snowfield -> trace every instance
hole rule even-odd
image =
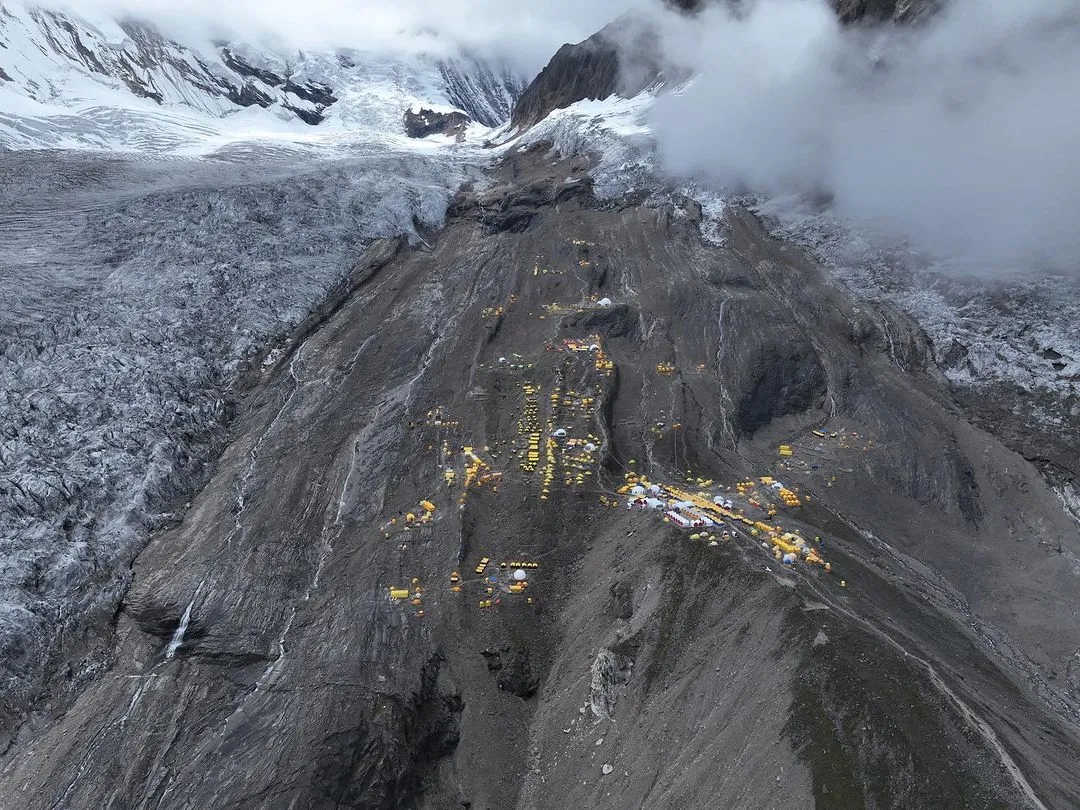
[[[658,182],[654,158],[654,142],[647,120],[655,96],[648,90],[630,99],[613,96],[604,100],[586,100],[552,112],[547,118],[522,135],[517,143],[527,147],[539,143],[550,143],[555,151],[563,155],[591,155],[598,161],[592,172],[597,192],[601,197],[610,197],[656,187]]]
[[[347,146],[378,141],[397,146],[406,144],[401,117],[410,106],[463,111],[483,130],[505,122],[525,81],[504,66],[479,60],[466,53],[436,56],[419,53],[375,53],[344,50],[278,54],[239,44],[180,43],[137,23],[90,23],[72,15],[10,2],[0,7],[0,149],[41,148],[180,155],[210,154],[232,143],[254,141],[303,146]]]

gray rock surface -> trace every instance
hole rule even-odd
[[[662,73],[661,55],[657,36],[646,22],[631,16],[625,16],[580,43],[563,45],[541,72],[520,95],[514,106],[510,124],[520,130],[533,126],[553,111],[585,99],[604,99],[614,94],[633,96],[657,81]]]
[[[513,107],[511,124],[520,131],[535,125],[554,110],[565,108],[579,101],[602,99],[615,95],[631,97],[651,86],[666,82],[675,83],[689,77],[684,69],[668,63],[656,34],[648,20],[628,14],[579,43],[563,44],[544,68],[521,93]],[[829,0],[841,22],[847,25],[875,25],[887,22],[910,26],[927,19],[942,7],[942,0]],[[665,0],[665,5],[684,14],[693,15],[712,5],[739,6],[739,0]]]
[[[205,162],[108,159],[52,153],[0,154],[0,230],[6,247],[0,260],[0,299],[7,314],[0,328],[0,617],[0,749],[41,691],[77,689],[104,666],[98,643],[112,634],[111,623],[131,579],[130,564],[150,533],[180,522],[186,500],[202,485],[227,439],[223,425],[232,417],[244,372],[262,378],[285,348],[276,339],[348,288],[349,270],[373,239],[440,223],[451,191],[465,176],[466,166],[449,154],[432,158],[375,149],[344,161],[295,166],[296,157],[255,150]]]
[[[421,107],[418,111],[407,110],[403,117],[403,122],[405,133],[408,137],[423,138],[435,134],[455,137],[459,140],[463,139],[464,131],[470,120],[468,115],[462,111],[438,112]]]
[[[1073,669],[1080,643],[1075,593],[1078,529],[1036,468],[963,417],[913,321],[887,306],[865,312],[800,249],[773,239],[749,212],[729,209],[725,248],[703,242],[693,211],[662,196],[596,200],[587,179],[536,149],[510,157],[484,191],[461,191],[429,249],[391,240],[374,243],[333,304],[299,327],[242,396],[223,455],[179,524],[161,530],[133,563],[131,588],[100,643],[100,667],[79,688],[45,695],[0,765],[0,798],[17,807],[335,807],[502,808],[597,807],[1073,807],[1080,801],[1078,695]],[[812,498],[784,522],[821,541],[834,573],[804,566],[784,570],[752,542],[702,544],[649,512],[602,507],[629,468],[669,482],[702,475],[730,485],[747,476],[779,474]],[[540,473],[523,470],[516,443],[530,398],[522,383],[540,386],[537,419],[599,438],[595,477],[580,487],[556,477],[545,501]],[[480,558],[538,561],[527,590],[484,608],[484,581],[472,573]],[[614,365],[607,376],[591,356],[544,348],[596,334]],[[463,490],[465,445],[503,476]],[[548,399],[554,387],[596,395],[589,408]],[[422,498],[437,504],[431,522],[404,522]],[[861,438],[819,449],[815,428]],[[387,597],[416,578],[422,605]],[[779,443],[796,444],[798,454],[778,473]],[[458,476],[450,487],[444,479],[444,441]],[[451,572],[462,573],[462,593],[451,590]]]

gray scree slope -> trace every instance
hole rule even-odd
[[[1080,803],[1075,576],[1058,546],[1076,550],[1077,532],[1036,470],[956,411],[914,325],[889,310],[860,311],[801,252],[769,238],[751,215],[732,208],[724,249],[701,241],[695,204],[677,199],[596,200],[581,174],[535,150],[508,158],[486,192],[462,191],[429,251],[378,241],[353,270],[354,292],[298,334],[269,372],[250,374],[229,445],[181,523],[158,533],[137,560],[102,673],[69,701],[45,699],[5,755],[0,780],[3,803],[24,808],[230,808],[874,807],[1069,808]],[[678,481],[686,470],[726,483],[776,470],[776,444],[802,441],[818,427],[858,433],[874,445],[839,447],[823,463],[783,474],[813,498],[790,520],[806,534],[820,534],[835,570],[784,568],[748,542],[702,545],[649,513],[601,507],[598,488],[616,488],[631,465],[657,479]],[[522,383],[540,386],[539,417],[600,438],[598,482],[575,488],[554,480],[548,501],[509,447],[525,405]],[[479,609],[475,582],[451,593],[450,571],[469,579],[479,557],[541,562],[524,597]],[[442,440],[480,451],[503,481],[471,487],[460,510],[461,478],[449,489],[437,462]],[[596,334],[615,367],[605,376],[588,356],[545,350],[545,342]],[[386,522],[426,498],[436,500],[435,520],[405,531]],[[555,387],[598,392],[591,411],[567,411],[547,397]],[[389,601],[386,588],[417,577],[425,589],[422,609]],[[459,427],[429,427],[426,415],[440,405]],[[609,308],[575,307],[593,295],[614,300]]]

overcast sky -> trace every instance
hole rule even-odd
[[[59,0],[87,18],[126,12],[163,23],[170,30],[183,30],[191,34],[205,33],[207,26],[230,28],[247,38],[269,34],[301,49],[321,46],[362,48],[410,46],[410,33],[425,29],[438,32],[442,38],[462,43],[486,53],[494,51],[510,59],[531,76],[539,71],[561,44],[584,39],[631,7],[647,7],[657,0],[539,0],[533,3],[508,0]]]
[[[718,10],[668,36],[667,54],[699,72],[698,81],[683,93],[660,98],[653,119],[665,165],[674,172],[775,193],[805,190],[831,191],[840,212],[914,241],[918,246],[1006,267],[1046,262],[1080,269],[1080,0],[956,0],[925,31],[895,31],[888,37],[842,30],[823,0],[759,0],[746,18],[738,21]]]

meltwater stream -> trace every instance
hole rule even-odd
[[[165,652],[165,660],[171,660],[182,644],[189,625],[194,604],[202,588],[201,582],[199,587],[186,607],[181,619],[180,623],[175,631]]]

